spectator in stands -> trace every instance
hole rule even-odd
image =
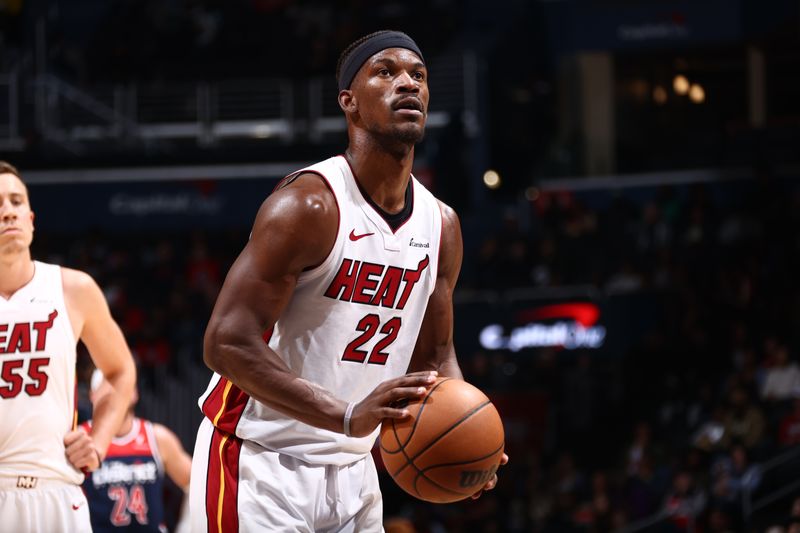
[[[781,420],[779,425],[778,444],[782,447],[788,447],[800,444],[800,394],[793,399],[793,410],[785,415]]]
[[[606,473],[602,471],[596,471],[592,477],[592,483],[591,490],[584,501],[580,503],[574,516],[574,522],[591,531],[599,532],[612,530],[612,520],[613,502]]]
[[[704,489],[698,486],[691,472],[684,470],[680,470],[674,475],[672,486],[663,503],[662,510],[670,517],[669,521],[675,531],[684,531],[691,532],[695,531],[697,522],[707,503],[708,497]]]
[[[653,456],[648,450],[637,460],[635,470],[628,474],[625,485],[625,511],[630,520],[634,521],[645,518],[653,514],[658,508],[660,500],[663,494],[664,486],[662,479],[657,470]]]
[[[736,441],[741,442],[747,450],[751,451],[761,444],[764,433],[766,422],[763,412],[759,406],[752,402],[746,390],[740,387],[736,387],[729,394],[729,408],[724,418],[725,432],[722,438],[723,446],[728,447]]]
[[[725,434],[725,426],[726,410],[721,406],[716,406],[713,410],[708,420],[702,422],[691,438],[692,445],[701,450],[708,452],[712,452],[722,449],[723,445],[723,438]]]
[[[796,362],[790,360],[788,347],[783,342],[775,341],[767,355],[771,356],[772,364],[766,371],[761,396],[765,401],[780,402],[791,399],[800,392],[800,368]]]
[[[634,476],[639,473],[641,464],[652,451],[652,433],[650,425],[646,421],[641,421],[636,425],[632,443],[628,446],[626,457],[627,462],[626,471],[629,476]]]
[[[728,512],[719,507],[714,507],[709,511],[708,522],[708,531],[711,533],[732,533],[735,531],[732,526],[733,519]]]
[[[800,533],[800,497],[796,497],[793,501],[790,512],[790,515],[787,528],[785,533]]]
[[[713,499],[731,511],[741,507],[743,498],[753,493],[760,484],[762,475],[760,465],[750,463],[748,450],[741,444],[737,443],[730,448],[730,453],[716,461],[712,468],[711,488]]]

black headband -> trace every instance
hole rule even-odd
[[[424,63],[424,59],[419,48],[413,40],[409,36],[404,33],[396,31],[387,31],[387,32],[376,35],[357,46],[347,57],[341,66],[339,80],[339,91],[349,89],[352,81],[363,64],[373,55],[383,50],[390,48],[402,48],[410,50],[417,54]]]

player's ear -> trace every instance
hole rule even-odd
[[[338,96],[338,100],[340,108],[346,113],[353,113],[357,111],[357,101],[352,91],[347,89],[340,91]]]

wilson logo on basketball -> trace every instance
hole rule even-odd
[[[497,465],[487,470],[461,471],[459,482],[459,486],[462,488],[469,488],[477,486],[483,486],[490,480],[497,470]]]

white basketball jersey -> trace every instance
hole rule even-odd
[[[0,421],[0,477],[28,476],[80,484],[84,475],[71,466],[66,459],[63,438],[73,427],[76,410],[75,390],[76,384],[76,342],[65,304],[60,266],[36,262],[33,279],[8,299],[0,297]]]
[[[273,328],[268,345],[301,377],[322,386],[344,401],[361,401],[380,383],[406,373],[428,302],[436,282],[441,234],[441,212],[437,200],[412,176],[411,180],[413,209],[409,219],[394,231],[364,196],[345,158],[337,156],[302,170],[323,176],[335,196],[339,212],[338,232],[332,251],[320,266],[301,274],[291,300]],[[200,399],[200,405],[207,417],[220,429],[310,463],[344,465],[358,460],[370,451],[379,430],[365,438],[355,438],[309,426],[251,398],[226,379],[215,373],[206,392]]]

